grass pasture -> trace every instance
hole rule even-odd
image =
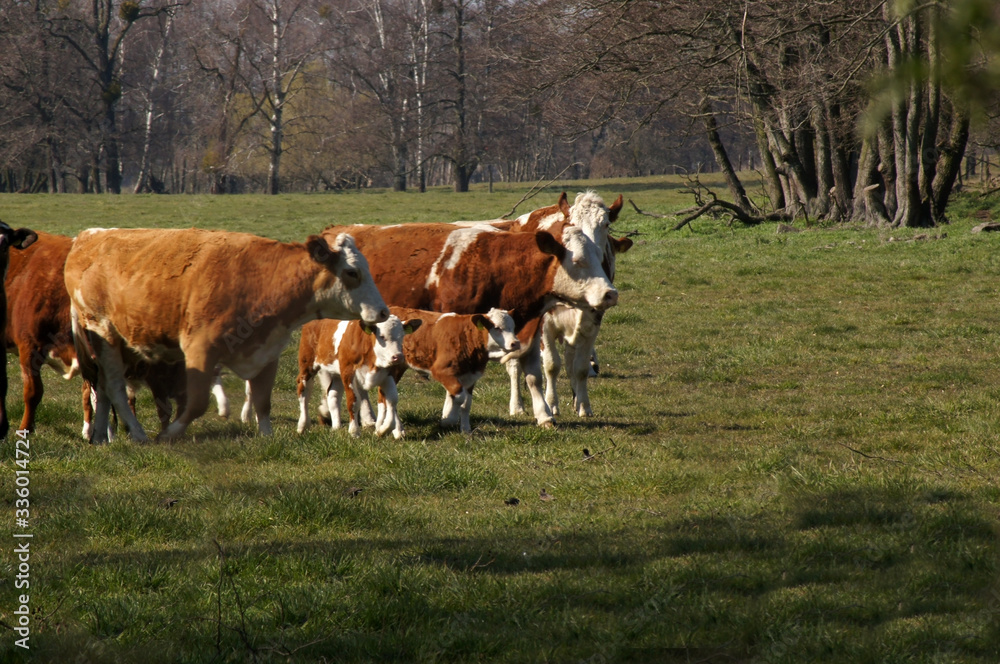
[[[604,373],[590,384],[595,417],[585,421],[570,413],[567,382],[561,383],[564,410],[556,430],[539,430],[529,417],[508,416],[506,373],[494,365],[477,389],[470,437],[437,427],[444,390],[409,373],[399,386],[406,439],[349,438],[314,425],[303,437],[295,434],[294,346],[284,356],[274,395],[274,437],[259,438],[250,427],[209,414],[193,424],[183,442],[139,446],[123,440],[95,448],[80,440],[79,379],[66,383],[46,369],[46,394],[31,441],[30,652],[14,647],[15,634],[0,628],[0,661],[75,662],[770,662],[1000,662],[1000,584],[998,580],[1000,442],[1000,234],[971,235],[974,210],[990,201],[957,201],[951,226],[926,233],[837,227],[777,235],[774,226],[731,228],[707,218],[672,233],[668,221],[639,216],[626,204],[617,231],[639,230],[636,246],[618,261],[619,306],[607,314],[598,344]],[[497,192],[206,197],[0,196],[0,220],[68,235],[90,226],[193,226],[247,231],[297,241],[329,224],[493,218],[509,211],[526,190],[497,188]],[[15,453],[10,439],[0,449],[0,622],[16,624],[14,492]],[[689,205],[674,178],[570,184],[570,193],[592,185],[609,201],[622,192],[646,211],[665,212]],[[11,421],[16,425],[22,412],[17,364],[9,359]],[[138,402],[144,426],[157,430],[148,392]],[[517,211],[553,203],[560,189],[550,188]],[[243,387],[230,375],[226,388],[238,412]],[[539,500],[543,486],[556,500]]]

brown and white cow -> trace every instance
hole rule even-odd
[[[285,243],[248,234],[206,230],[92,229],[79,233],[66,260],[65,283],[72,302],[73,331],[84,376],[98,383],[98,401],[93,434],[95,442],[106,440],[109,409],[112,404],[134,440],[147,441],[146,433],[128,407],[125,381],[127,364],[186,362],[186,407],[160,436],[171,439],[182,435],[190,422],[206,411],[217,365],[225,366],[250,383],[260,433],[270,434],[270,397],[280,354],[296,328],[315,318],[360,318],[373,323],[387,319],[389,312],[371,278],[368,265],[350,237],[342,233],[327,240],[313,235],[304,243]]]
[[[486,224],[496,228],[513,232],[528,232],[547,231],[560,239],[565,226],[579,227],[601,250],[601,263],[608,278],[613,282],[616,268],[616,248],[622,247],[609,236],[610,225],[617,219],[623,205],[623,199],[621,195],[608,207],[593,190],[577,194],[573,206],[569,205],[564,191],[556,204],[537,209],[522,215],[514,220],[495,220],[484,222],[458,222],[464,226],[474,227],[478,224]],[[545,325],[550,329],[549,336],[553,338],[561,337],[565,340],[566,363],[574,398],[574,408],[581,417],[592,416],[587,383],[597,335],[604,312],[591,307],[561,304],[558,311],[547,312]],[[560,367],[558,357],[543,348],[543,364],[548,360],[546,388],[546,400],[554,415],[559,415],[555,384]],[[515,414],[523,412],[519,388],[519,366],[508,362],[511,385],[510,413]]]
[[[0,265],[6,277],[10,252],[11,248],[22,250],[29,248],[37,239],[37,235],[34,231],[24,228],[13,229],[4,222],[0,222]],[[4,439],[9,431],[9,423],[6,408],[6,397],[8,388],[6,360],[5,357],[0,370],[0,439]],[[6,329],[7,303],[7,297],[5,288],[0,288],[0,311],[4,317],[0,329]]]
[[[42,367],[48,365],[68,380],[80,371],[72,337],[70,317],[70,302],[63,278],[63,270],[66,258],[72,245],[72,238],[37,231],[37,240],[27,248],[10,255],[5,282],[6,300],[6,314],[5,341],[7,350],[17,350],[23,385],[24,411],[20,427],[25,430],[34,430],[36,412],[44,393],[41,372]]]
[[[442,414],[442,426],[458,426],[464,434],[472,431],[469,418],[474,387],[485,371],[489,360],[499,361],[520,350],[521,345],[514,332],[514,320],[506,310],[494,308],[483,314],[467,314],[441,313],[402,307],[390,307],[390,311],[401,318],[422,321],[422,326],[414,333],[405,337],[403,344],[406,364],[393,370],[397,385],[407,367],[430,376],[445,388],[446,396]],[[387,415],[380,400],[377,422],[381,423]]]
[[[494,307],[511,311],[522,347],[519,363],[526,376],[536,420],[541,425],[551,426],[554,420],[541,390],[541,366],[538,344],[542,315],[559,301],[602,311],[617,304],[618,294],[601,268],[601,254],[595,244],[579,228],[569,227],[563,230],[561,242],[546,232],[503,232],[489,226],[457,227],[452,224],[407,224],[394,226],[330,227],[322,232],[327,237],[350,231],[370,262],[373,278],[389,304],[434,311],[469,314],[485,312]]]
[[[312,380],[318,376],[322,390],[319,409],[322,418],[330,417],[332,429],[339,429],[341,393],[346,393],[346,407],[349,419],[349,434],[359,436],[362,425],[362,404],[368,404],[367,392],[377,387],[381,396],[380,411],[384,409],[385,417],[376,424],[376,435],[382,436],[392,427],[395,439],[403,437],[403,428],[397,412],[396,368],[405,368],[404,353],[404,335],[409,335],[421,327],[421,319],[402,320],[394,314],[385,321],[374,325],[357,321],[318,320],[307,323],[302,328],[298,359],[299,371],[296,383],[300,407],[298,432],[302,433],[309,424],[308,409]]]

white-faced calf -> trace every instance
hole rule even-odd
[[[303,326],[299,350],[299,370],[297,385],[300,408],[298,431],[302,433],[309,424],[308,405],[312,380],[318,375],[322,390],[319,411],[323,418],[330,417],[332,429],[339,429],[341,392],[346,392],[346,407],[349,418],[349,432],[354,436],[359,435],[361,426],[369,424],[362,418],[362,404],[367,402],[366,395],[368,390],[378,387],[386,402],[386,417],[376,427],[376,434],[382,436],[392,427],[395,439],[404,436],[401,422],[396,413],[398,398],[393,370],[404,365],[404,335],[417,330],[421,324],[420,320],[402,320],[393,314],[384,322],[374,325],[353,321],[317,320]]]
[[[473,389],[491,359],[499,361],[520,350],[521,345],[514,332],[514,321],[508,312],[494,307],[486,314],[461,315],[452,313],[439,313],[403,307],[389,307],[393,315],[413,321],[422,321],[423,325],[413,334],[407,336],[403,342],[406,364],[393,370],[398,381],[407,367],[429,375],[444,386],[447,392],[442,417],[442,424],[447,426],[459,425],[461,432],[471,432],[469,416]],[[388,411],[379,402],[379,423],[388,416]]]

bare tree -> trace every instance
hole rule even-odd
[[[59,3],[48,17],[52,34],[63,40],[80,56],[94,78],[102,108],[100,124],[101,140],[100,146],[103,156],[106,187],[109,193],[120,193],[122,180],[119,153],[119,141],[117,115],[117,105],[122,95],[122,83],[120,77],[122,47],[127,34],[137,21],[160,15],[186,3],[184,2],[162,2],[146,8],[133,0],[127,0],[117,3],[113,0],[93,0],[88,11],[76,11],[73,5]]]

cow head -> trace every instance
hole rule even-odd
[[[326,268],[318,275],[315,291],[319,306],[319,315],[324,318],[361,319],[367,323],[380,323],[389,317],[388,309],[372,278],[367,261],[357,248],[352,237],[342,233],[330,244],[320,236],[313,235],[308,238],[306,245],[312,260]]]
[[[391,315],[387,320],[376,324],[361,322],[362,329],[365,333],[375,336],[374,343],[375,366],[379,368],[387,368],[404,364],[403,339],[404,335],[416,331],[424,321],[417,319],[402,321],[395,315]]]
[[[557,298],[573,306],[591,308],[601,312],[617,304],[618,295],[602,267],[603,252],[598,249],[597,245],[578,228],[571,226],[564,229],[561,244],[550,234],[543,232],[536,233],[536,243],[542,252],[555,256],[559,262],[551,293]]]
[[[504,361],[510,353],[515,353],[520,350],[521,345],[515,334],[515,323],[509,311],[493,307],[487,314],[476,314],[472,315],[472,321],[478,328],[488,330],[487,349],[490,359],[494,359]]]
[[[604,247],[607,242],[610,225],[616,221],[622,207],[622,196],[620,195],[610,207],[606,206],[603,200],[596,192],[589,191],[578,194],[573,205],[569,210],[567,216],[571,224],[578,227],[600,247]]]

